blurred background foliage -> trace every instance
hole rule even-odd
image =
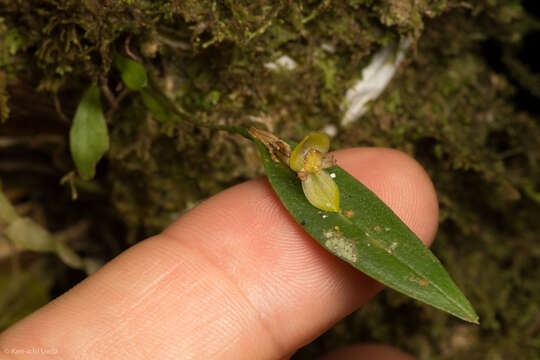
[[[258,0],[254,1],[182,0],[0,0],[0,289],[0,330],[62,293],[130,245],[156,233],[197,202],[232,185],[263,174],[255,149],[240,137],[197,125],[241,126],[258,121],[280,136],[296,140],[330,125],[337,130],[332,142],[335,149],[356,146],[389,146],[407,152],[420,161],[434,181],[441,205],[440,231],[433,249],[480,314],[481,326],[468,325],[444,313],[387,290],[295,355],[296,359],[307,359],[346,343],[378,341],[396,345],[423,359],[539,359],[540,339],[540,130],[540,59],[535,51],[540,41],[540,6],[536,0]],[[94,82],[100,87],[111,146],[90,182],[75,176],[67,135],[81,95]],[[392,82],[363,117],[346,127],[342,126],[344,92],[358,80],[374,53],[384,45],[395,43],[406,36],[413,42]],[[154,112],[141,94],[123,87],[119,72],[113,65],[115,53],[144,64],[154,91],[178,107],[180,113]],[[296,68],[268,69],[268,64],[285,55],[294,60]]]

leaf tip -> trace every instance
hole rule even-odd
[[[479,316],[475,314],[472,316],[471,316],[464,318],[464,320],[474,324],[478,325],[480,324],[479,320]]]

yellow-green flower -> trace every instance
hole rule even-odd
[[[313,206],[326,211],[338,212],[340,208],[339,203],[340,197],[337,185],[331,176],[324,169],[332,164],[325,156],[329,149],[329,139],[327,135],[320,133],[314,133],[305,137],[292,152],[289,161],[289,167],[297,173],[302,182],[302,188],[307,199]]]

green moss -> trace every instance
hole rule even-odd
[[[198,201],[260,173],[260,164],[254,149],[239,137],[201,128],[196,124],[239,125],[260,121],[283,137],[299,140],[309,132],[341,121],[343,97],[377,49],[406,35],[414,42],[393,82],[362,119],[338,133],[333,142],[338,148],[362,145],[391,146],[410,153],[424,165],[435,183],[441,204],[441,226],[434,250],[480,312],[481,325],[473,328],[389,291],[333,328],[330,332],[296,355],[302,359],[344,343],[371,340],[388,342],[403,347],[423,359],[532,358],[539,339],[538,316],[540,254],[537,247],[540,139],[538,122],[516,102],[517,86],[538,101],[537,74],[518,56],[526,34],[539,29],[538,20],[525,11],[518,0],[407,0],[293,1],[135,0],[114,2],[41,0],[23,1],[0,0],[0,115],[11,118],[2,126],[8,136],[18,139],[6,149],[14,160],[7,165],[0,161],[0,175],[8,188],[23,188],[38,213],[50,214],[44,224],[56,231],[80,218],[97,223],[89,245],[82,236],[79,249],[106,260],[128,245],[113,239],[126,238],[134,242],[157,232]],[[80,202],[70,203],[68,191],[58,190],[58,180],[73,168],[64,138],[81,93],[91,81],[97,81],[110,100],[105,103],[112,145],[106,160],[97,170],[100,193],[80,189]],[[169,108],[154,119],[138,93],[122,90],[120,75],[110,64],[113,52],[136,58],[144,65],[157,90],[184,112],[178,116]],[[264,66],[286,54],[298,64],[294,70],[270,70]],[[502,47],[502,71],[484,48],[486,40]],[[16,164],[34,176],[23,176],[9,169]],[[36,144],[20,146],[19,136],[36,139]],[[95,218],[106,208],[107,220]]]

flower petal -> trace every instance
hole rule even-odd
[[[323,155],[328,152],[330,143],[327,135],[322,133],[312,133],[305,137],[295,148],[291,154],[289,163],[289,167],[295,171],[299,171],[303,169],[304,165],[304,158],[307,153],[311,150],[317,150]]]
[[[302,181],[302,187],[307,200],[315,207],[325,211],[338,212],[340,208],[340,199],[339,190],[334,180],[327,172],[323,170],[317,174],[315,173],[308,173],[306,180]]]

